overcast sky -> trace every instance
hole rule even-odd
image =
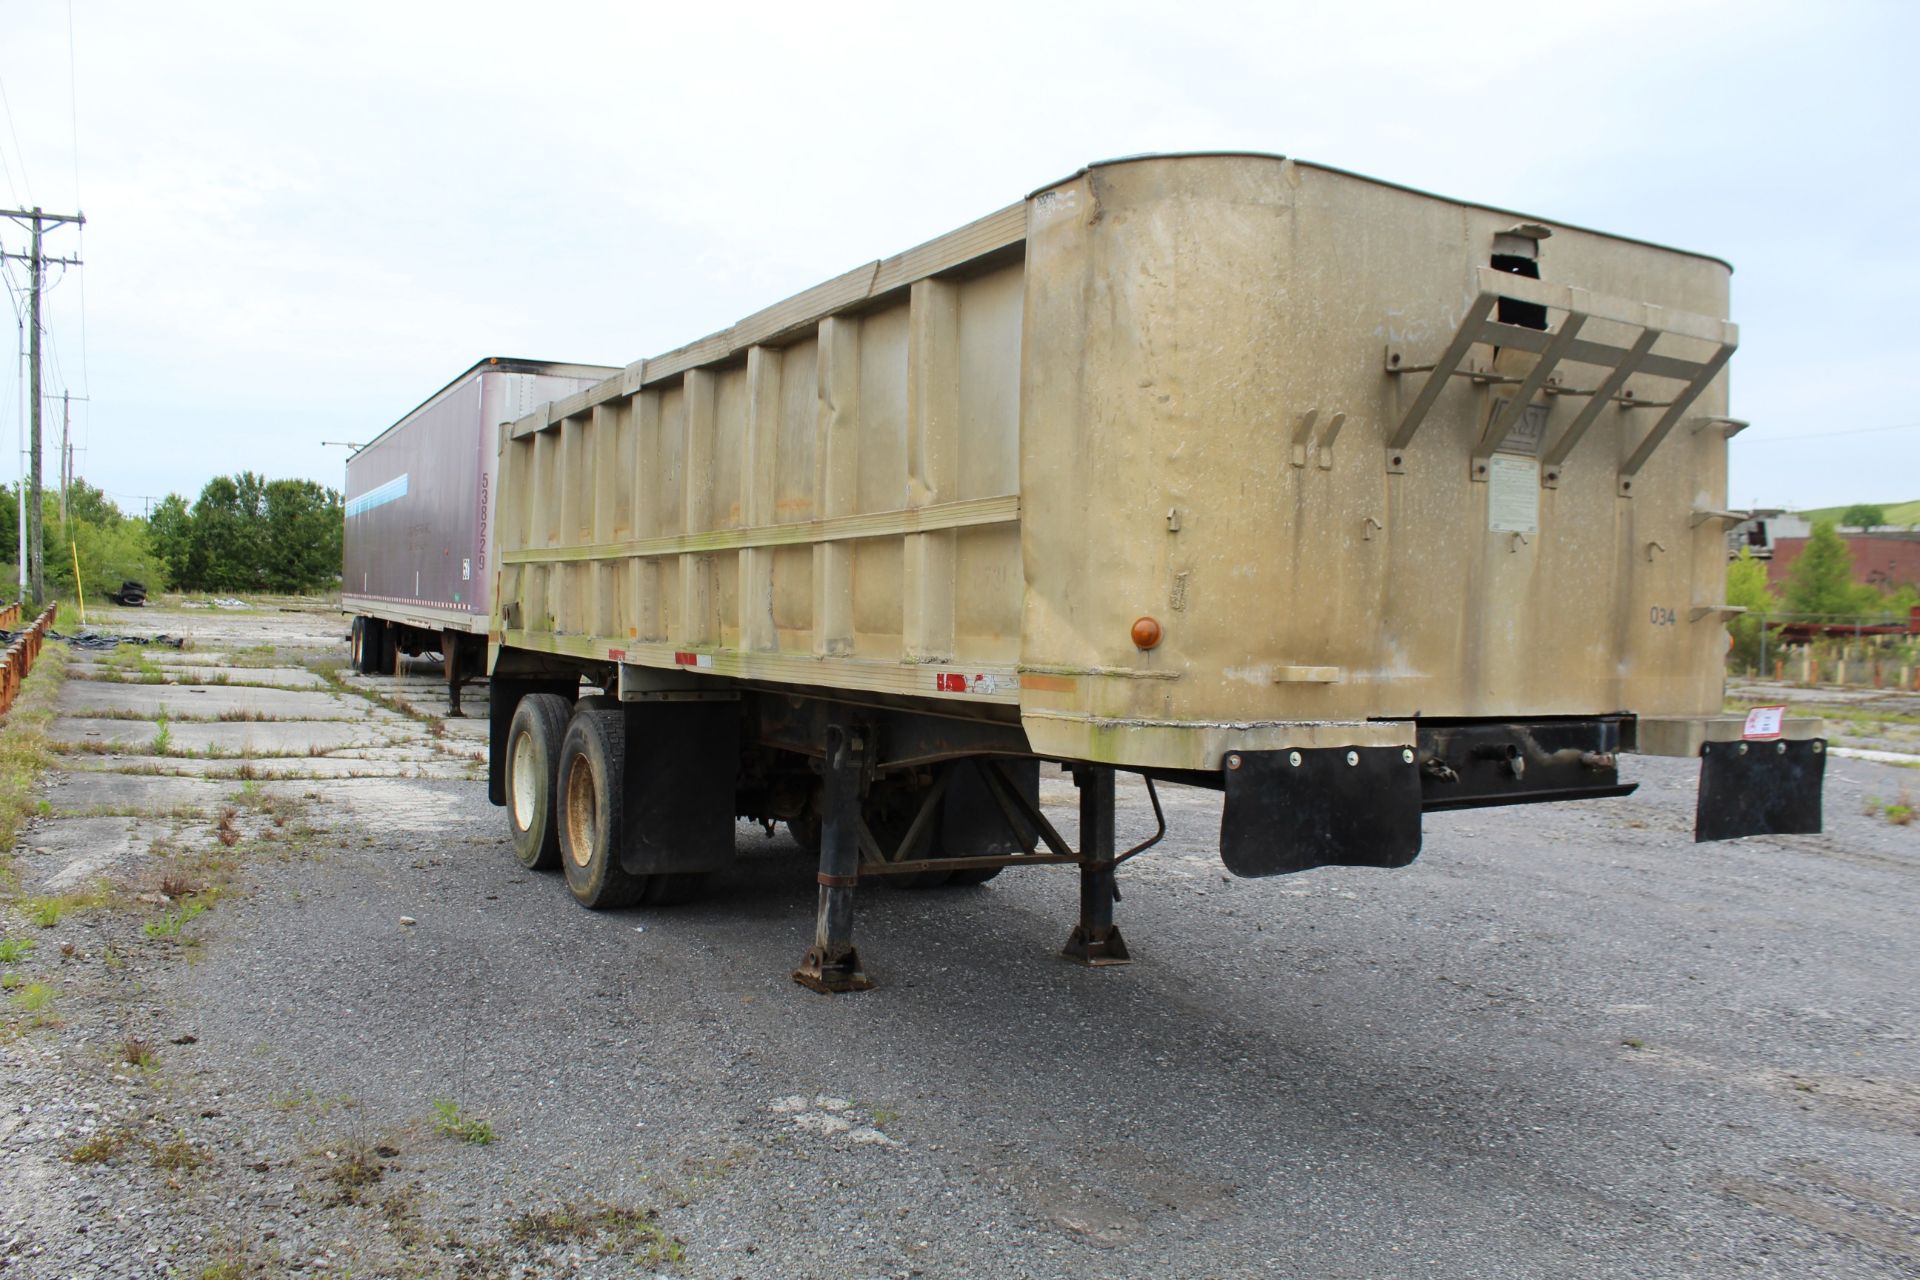
[[[1281,152],[1460,197],[1715,254],[1735,263],[1733,409],[1755,425],[1734,442],[1732,500],[1790,506],[1920,497],[1920,367],[1908,329],[1920,287],[1917,47],[1920,5],[1609,0],[1605,5],[1131,4],[807,5],[167,4],[0,0],[0,199],[88,217],[49,236],[49,252],[85,256],[49,293],[53,391],[72,389],[81,473],[128,507],[242,468],[342,484],[344,453],[321,440],[365,441],[474,360],[491,353],[620,365],[680,345],[851,266],[893,253],[999,207],[1095,158],[1153,150],[1252,149]],[[16,360],[0,372],[0,431],[16,431],[23,399]],[[7,250],[25,247],[18,227],[2,225]]]

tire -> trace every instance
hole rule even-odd
[[[367,674],[378,675],[393,675],[395,670],[397,627],[385,619],[370,619],[370,660],[372,665]]]
[[[517,705],[506,738],[504,779],[506,805],[516,858],[530,870],[550,870],[559,866],[561,854],[555,817],[556,779],[570,709],[566,700],[552,693],[537,693],[525,695]]]
[[[987,867],[956,870],[949,873],[948,885],[954,887],[969,887],[981,885],[1000,875],[1007,868],[1001,867]]]
[[[604,910],[633,905],[649,890],[651,877],[630,875],[619,863],[624,839],[624,713],[615,710],[577,710],[568,724],[561,748],[555,807],[563,873],[574,898],[589,909]]]
[[[357,617],[355,621],[353,648],[353,666],[356,671],[364,675],[378,674],[381,670],[382,654],[388,642],[389,626],[384,620],[370,617]]]
[[[350,666],[358,673],[365,674],[366,618],[362,616],[356,616],[352,619],[349,638],[350,648]]]

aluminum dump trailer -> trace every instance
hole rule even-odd
[[[400,653],[444,652],[456,711],[462,659],[469,674],[481,670],[491,605],[491,517],[497,488],[497,426],[554,399],[577,392],[618,371],[606,367],[496,358],[481,360],[351,456],[347,464],[342,608],[350,615],[353,661],[361,672],[392,671]]]
[[[857,269],[522,417],[501,431],[492,634],[493,801],[507,805],[518,853],[530,866],[560,865],[587,906],[668,900],[733,859],[735,816],[786,822],[820,861],[816,939],[795,977],[823,991],[866,985],[851,933],[853,886],[873,876],[974,883],[1008,864],[1076,863],[1083,905],[1067,954],[1091,964],[1127,959],[1114,913],[1113,791],[1114,770],[1225,791],[1220,851],[1231,872],[1259,877],[1332,864],[1402,867],[1418,854],[1423,810],[1619,796],[1622,751],[1700,758],[1699,838],[1817,830],[1824,749],[1818,721],[1723,718],[1724,594],[1727,458],[1731,267],[1718,259],[1454,200],[1278,156],[1210,153],[1098,163],[935,241]],[[1034,802],[1039,761],[1066,765],[1082,788],[1078,838],[1067,842]]]

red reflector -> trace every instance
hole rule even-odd
[[[677,665],[695,665],[697,662],[697,655],[691,652],[676,652],[674,655],[674,660]]]

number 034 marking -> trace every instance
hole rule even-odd
[[[1676,624],[1677,619],[1675,611],[1668,607],[1656,605],[1650,607],[1650,623],[1655,626],[1671,626]]]

